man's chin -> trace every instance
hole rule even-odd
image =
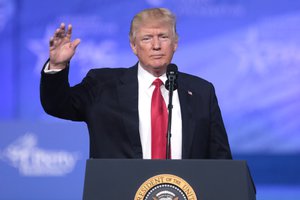
[[[166,63],[155,63],[149,66],[150,67],[155,70],[163,70],[167,68],[168,64]]]
[[[153,66],[151,67],[153,71],[157,72],[157,73],[161,74],[165,73],[166,69],[167,69],[167,65],[161,65],[159,66]]]

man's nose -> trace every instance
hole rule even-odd
[[[152,46],[154,50],[160,50],[161,48],[161,42],[158,37],[154,37],[153,39],[153,43]]]

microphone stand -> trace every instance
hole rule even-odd
[[[174,87],[176,76],[175,74],[170,74],[168,79],[167,82],[168,85],[167,85],[169,92],[169,96],[168,113],[168,120],[167,137],[166,156],[166,160],[171,159],[171,135],[172,137],[171,131],[172,113],[172,109],[173,107],[172,102]]]

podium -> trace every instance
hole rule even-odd
[[[86,165],[86,170],[83,197],[84,200],[93,200],[106,199],[117,200],[121,199],[128,200],[149,200],[158,199],[195,200],[256,200],[256,194],[255,187],[248,169],[246,161],[224,160],[153,160],[131,159],[88,159]]]

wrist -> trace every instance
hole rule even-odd
[[[66,68],[67,64],[67,63],[54,64],[50,62],[49,63],[49,68],[47,69],[51,70],[55,70],[62,69]]]

